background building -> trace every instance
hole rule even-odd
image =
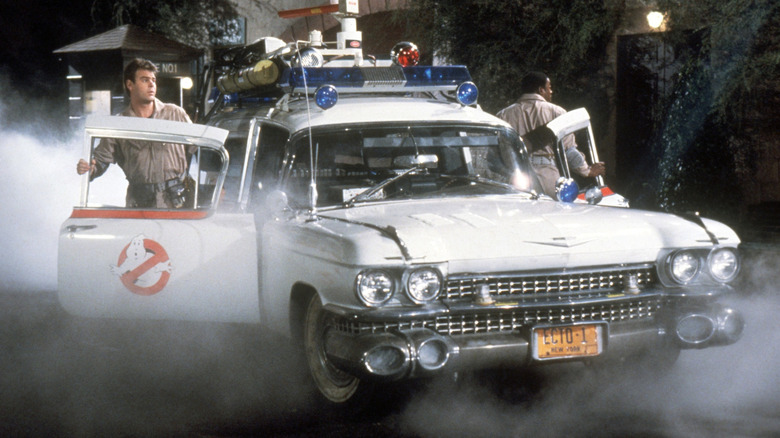
[[[124,25],[109,31],[63,47],[53,52],[66,58],[68,66],[68,79],[69,118],[75,123],[87,114],[116,114],[126,107],[123,79],[123,68],[133,59],[137,57],[149,59],[158,66],[158,97],[165,102],[174,102],[185,108],[191,107],[193,81],[201,67],[202,51],[149,32],[132,25]]]

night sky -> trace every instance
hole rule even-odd
[[[94,0],[70,0],[66,2],[59,0],[5,0],[0,3],[0,76],[5,76],[16,90],[31,97],[52,97],[67,94],[65,79],[67,64],[51,51],[96,34],[90,14],[91,6]]]

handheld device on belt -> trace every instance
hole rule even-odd
[[[161,183],[144,183],[130,184],[130,190],[135,201],[136,207],[145,208],[152,208],[156,207],[157,192],[162,192],[173,208],[180,208],[184,206],[186,202],[186,186],[183,178],[173,178]]]

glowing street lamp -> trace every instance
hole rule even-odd
[[[665,17],[661,12],[653,11],[647,14],[647,19],[649,26],[653,29],[658,29],[663,25]]]
[[[192,78],[187,77],[180,78],[179,101],[179,106],[184,106],[184,90],[189,90],[194,86]]]

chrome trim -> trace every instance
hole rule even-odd
[[[442,298],[454,300],[465,299],[473,300],[482,285],[487,285],[493,298],[498,300],[505,299],[537,300],[544,299],[551,301],[568,301],[607,296],[616,293],[622,293],[626,288],[626,279],[636,277],[636,292],[656,285],[658,281],[654,266],[650,263],[620,267],[584,269],[573,271],[566,271],[499,274],[470,274],[451,276],[447,279],[445,289],[442,294]]]
[[[691,313],[680,317],[676,322],[675,335],[682,347],[687,348],[695,348],[709,342],[715,335],[717,331],[717,322],[709,315],[701,313]],[[703,336],[697,338],[687,337],[680,332],[680,328],[681,324],[689,320],[701,320],[708,324],[707,333]]]
[[[351,334],[380,333],[419,329],[430,329],[442,335],[457,335],[487,333],[501,333],[512,332],[538,324],[571,323],[589,321],[601,321],[612,322],[632,320],[648,320],[653,318],[660,309],[664,299],[662,295],[656,294],[597,300],[587,303],[573,303],[558,305],[540,304],[533,306],[520,306],[505,308],[493,306],[487,308],[471,304],[466,305],[433,315],[427,315],[412,319],[407,315],[397,314],[393,317],[385,312],[386,320],[373,313],[350,317],[343,315],[335,323],[336,330]]]

